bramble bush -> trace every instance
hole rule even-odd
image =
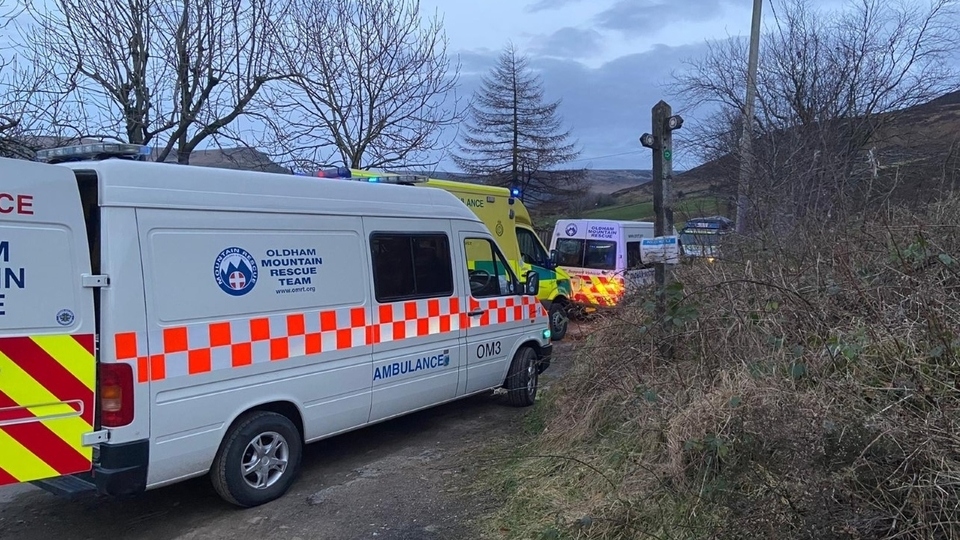
[[[960,198],[951,198],[918,211],[890,208],[853,218],[840,225],[799,227],[776,243],[731,241],[721,261],[684,263],[674,274],[665,317],[655,319],[649,292],[631,299],[618,311],[591,323],[594,327],[579,347],[572,372],[551,389],[541,431],[494,482],[507,502],[495,520],[505,536],[520,538],[700,538],[919,539],[960,537],[960,232]]]

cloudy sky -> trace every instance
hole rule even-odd
[[[477,86],[480,78],[493,64],[502,47],[510,40],[531,59],[531,65],[541,72],[548,99],[562,98],[561,113],[583,147],[581,166],[593,168],[650,168],[650,154],[639,146],[638,136],[649,129],[651,107],[660,99],[669,99],[676,112],[684,113],[683,104],[670,100],[667,87],[672,69],[682,68],[682,60],[702,53],[705,40],[750,34],[751,2],[747,0],[487,0],[468,2],[460,0],[420,0],[424,15],[437,12],[442,16],[453,53],[459,54],[462,65],[461,89],[470,94]],[[676,166],[691,165],[678,149]]]

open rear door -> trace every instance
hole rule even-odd
[[[83,434],[94,431],[96,371],[93,289],[84,287],[82,274],[90,274],[90,259],[83,210],[75,175],[66,167],[0,158],[0,331],[0,485],[37,480],[91,470],[92,447],[82,445]]]

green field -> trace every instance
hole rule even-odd
[[[653,201],[646,201],[629,204],[599,208],[583,212],[583,218],[622,220],[654,220]],[[701,197],[682,200],[675,204],[674,211],[678,219],[694,216],[724,214],[724,210],[720,201],[714,197]]]

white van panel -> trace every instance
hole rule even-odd
[[[364,271],[376,295],[377,280],[399,275],[416,277],[418,271],[432,282],[424,285],[433,289],[439,280],[449,279],[449,293],[429,298],[401,299],[375,299],[377,306],[375,319],[377,326],[373,358],[373,399],[370,420],[375,421],[456,398],[459,380],[467,376],[463,359],[464,333],[460,328],[459,308],[461,293],[458,277],[465,271],[454,264],[455,242],[449,221],[426,219],[364,218],[365,232],[373,250],[383,242],[382,250],[394,242],[420,239],[431,244],[425,249],[411,249],[413,256],[423,259],[410,261],[414,268],[402,268],[398,266],[403,257],[389,253],[372,254],[373,265]],[[446,239],[446,253],[436,253],[435,239]],[[451,273],[442,276],[432,274],[448,267]]]
[[[74,174],[68,170],[25,161],[0,158],[0,331],[0,485],[46,479],[92,469],[92,447],[82,445],[82,436],[94,430],[96,389],[95,323],[93,289],[82,286],[82,275],[90,273],[90,257],[79,188]]]
[[[151,375],[151,436],[149,485],[206,472],[229,425],[237,415],[257,405],[281,401],[294,405],[302,417],[306,441],[367,423],[371,405],[372,349],[367,335],[371,306],[367,282],[356,270],[369,267],[360,217],[226,213],[142,209],[137,211],[143,252],[151,362],[163,365]],[[308,273],[295,276],[270,275],[272,270],[306,269]],[[294,250],[286,256],[270,257],[271,250]],[[278,279],[309,279],[309,283],[278,283]]]
[[[79,272],[72,271],[72,263],[79,258],[73,240],[76,234],[65,226],[46,223],[3,224],[0,236],[0,332],[12,332],[20,334],[65,333],[64,329],[86,323],[92,328],[93,321],[84,321],[81,294],[82,289],[78,286]],[[69,319],[64,319],[64,323],[58,323],[58,316],[61,312],[70,314]],[[68,275],[64,270],[71,270]]]
[[[158,321],[166,323],[312,308],[318,306],[333,307],[362,304],[366,296],[364,281],[355,277],[357,261],[361,261],[362,240],[358,231],[342,230],[348,219],[332,224],[332,230],[299,232],[279,230],[219,230],[155,229],[150,231],[145,247],[154,263],[151,272],[153,283],[152,293]],[[209,279],[185,280],[186,275],[209,277],[221,253],[235,247],[238,251],[225,253],[218,270],[223,273],[214,288]],[[236,277],[231,284],[230,270],[234,261],[245,264],[248,255],[252,258],[251,275],[241,272],[231,273]],[[209,256],[183,257],[193,254],[215,254],[213,261]]]
[[[101,272],[111,277],[111,285],[100,290],[101,302],[100,333],[100,362],[123,362],[131,365],[137,388],[133,395],[134,417],[132,424],[110,430],[110,445],[121,444],[147,439],[150,435],[150,417],[151,397],[149,391],[151,363],[147,348],[146,332],[147,324],[145,306],[143,272],[135,208],[111,208],[101,209]]]
[[[530,330],[538,317],[547,315],[536,297],[519,295],[519,290],[509,292],[508,280],[516,280],[513,270],[497,246],[483,235],[461,230],[458,240],[461,253],[461,264],[468,267],[471,257],[489,265],[472,281],[469,275],[462,276],[466,281],[462,286],[469,292],[466,307],[466,351],[467,370],[466,379],[466,393],[471,393],[498,385],[504,381],[512,359],[522,340],[530,335]],[[475,297],[471,287],[472,282],[479,290],[491,291],[500,290],[494,294]],[[482,252],[484,257],[489,253],[493,260],[479,258]],[[491,289],[488,278],[498,282]],[[489,283],[487,287],[478,286],[485,282]]]

